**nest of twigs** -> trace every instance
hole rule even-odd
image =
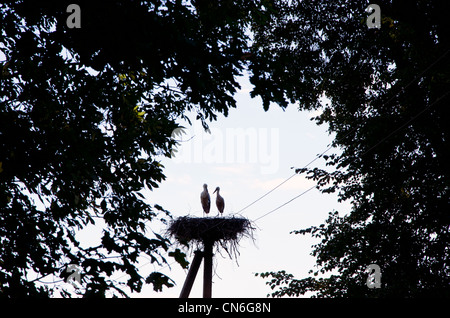
[[[168,229],[168,234],[173,237],[182,244],[190,246],[194,245],[195,247],[203,246],[205,242],[212,242],[218,251],[221,246],[230,256],[239,254],[237,249],[239,241],[243,237],[249,237],[253,239],[253,230],[255,229],[252,225],[251,221],[245,218],[232,216],[230,217],[201,217],[183,216],[172,221]]]

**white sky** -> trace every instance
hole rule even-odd
[[[220,186],[225,202],[225,214],[234,214],[272,189],[295,172],[290,167],[301,168],[326,149],[332,140],[325,126],[318,126],[310,118],[314,116],[314,112],[300,111],[294,104],[283,111],[278,105],[272,105],[268,112],[264,112],[260,98],[251,99],[249,95],[251,84],[241,78],[242,89],[236,94],[237,108],[231,109],[228,117],[220,116],[216,122],[210,123],[211,134],[204,132],[199,122],[194,122],[193,127],[187,127],[187,134],[179,149],[177,158],[163,160],[167,179],[154,191],[144,193],[150,202],[160,204],[176,217],[185,215],[202,216],[200,197],[203,183],[207,183],[212,201],[211,215],[217,214],[213,192],[216,186]],[[292,231],[323,223],[327,217],[329,211],[338,210],[343,214],[349,211],[349,203],[339,204],[335,195],[323,194],[314,189],[282,208],[256,221],[255,242],[243,237],[237,260],[230,260],[226,252],[215,256],[212,297],[265,297],[271,290],[264,279],[253,275],[258,272],[285,270],[298,278],[306,277],[315,264],[314,259],[310,254],[315,241],[308,236],[288,234]],[[297,175],[260,201],[243,211],[242,215],[253,221],[311,187],[315,183]],[[177,285],[160,293],[153,292],[152,286],[146,286],[140,294],[132,294],[131,297],[178,297],[187,274],[177,263],[163,269],[146,261],[140,265],[141,275],[147,275],[156,269],[174,279]],[[189,297],[202,297],[203,269],[201,265]],[[309,167],[324,166],[322,160],[318,160]],[[236,137],[241,132],[246,133],[247,139]],[[190,251],[187,257],[191,263],[193,255]],[[242,149],[247,149],[243,156]],[[246,147],[241,146],[245,141]]]

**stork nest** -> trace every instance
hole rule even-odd
[[[189,246],[191,243],[198,247],[207,242],[213,243],[218,251],[220,246],[228,253],[231,258],[233,254],[239,254],[237,249],[239,241],[243,237],[249,237],[253,239],[253,230],[255,229],[252,225],[251,221],[246,218],[233,216],[229,217],[200,217],[183,216],[172,221],[167,231],[169,235],[173,237],[180,243]]]

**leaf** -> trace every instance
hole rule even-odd
[[[101,206],[102,211],[105,212],[106,212],[107,208],[107,203],[105,199],[103,199],[100,206]]]
[[[163,288],[163,286],[165,286],[169,288],[174,286],[174,281],[165,275],[161,273],[157,272],[153,272],[146,278],[145,282],[148,284],[153,284],[153,287],[154,291],[161,292]]]
[[[177,248],[175,251],[169,252],[169,254],[168,255],[172,257],[180,264],[182,268],[187,269],[189,265],[189,263],[186,259],[186,254],[180,251],[181,250]]]
[[[142,254],[155,254],[163,262],[167,256],[170,243],[167,239],[145,240],[143,221],[159,220],[166,223],[171,214],[158,205],[150,206],[138,194],[147,184],[149,188],[158,187],[165,178],[160,160],[161,154],[169,154],[171,144],[170,135],[181,118],[191,122],[186,113],[197,110],[205,129],[207,120],[217,120],[219,113],[228,114],[228,108],[235,106],[234,94],[239,86],[236,79],[246,69],[236,53],[249,51],[246,31],[254,12],[265,7],[249,2],[199,4],[200,11],[191,9],[185,1],[168,1],[167,7],[155,6],[147,1],[111,2],[104,11],[94,2],[86,3],[87,22],[78,32],[67,32],[60,5],[50,0],[44,5],[35,1],[3,1],[1,6],[2,50],[8,62],[0,65],[1,92],[0,123],[0,206],[2,218],[0,233],[9,240],[8,244],[2,242],[0,257],[6,264],[13,254],[12,266],[1,269],[0,286],[9,284],[1,278],[16,277],[14,288],[2,289],[6,297],[49,296],[58,290],[56,284],[36,284],[17,274],[33,270],[37,277],[51,275],[62,258],[89,264],[84,296],[104,296],[108,288],[121,294],[121,282],[106,277],[114,271],[125,271],[132,278],[127,285],[133,291],[138,290],[145,279],[138,274],[134,261]],[[89,214],[102,219],[94,225],[104,233],[100,244],[94,241],[81,242],[79,233],[95,221]],[[123,266],[102,265],[111,257],[130,258]],[[152,276],[158,288],[173,283],[166,276]],[[172,254],[184,267],[183,255],[179,251]],[[95,18],[89,18],[90,13],[95,12]],[[42,207],[37,198],[48,206]],[[147,162],[139,160],[144,154]],[[105,36],[105,25],[110,36]],[[142,30],[153,30],[150,35]],[[231,39],[235,42],[230,49]]]

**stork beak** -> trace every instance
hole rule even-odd
[[[217,190],[216,188],[213,193],[214,194]]]

